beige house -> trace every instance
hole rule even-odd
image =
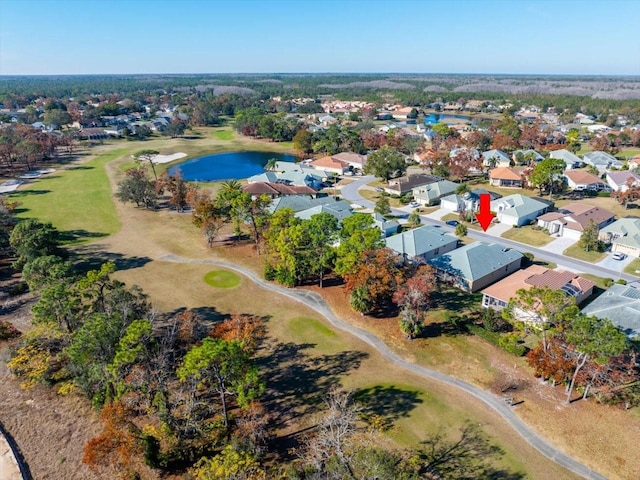
[[[498,187],[510,187],[521,188],[523,185],[522,176],[517,170],[507,167],[498,167],[489,171],[489,177],[490,185]]]

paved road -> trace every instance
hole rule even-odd
[[[335,327],[351,334],[373,347],[387,360],[403,368],[424,378],[435,380],[461,390],[480,400],[499,415],[521,436],[533,447],[549,459],[586,479],[597,480],[606,480],[606,478],[559,450],[535,432],[517,416],[513,412],[511,407],[498,397],[463,381],[437,371],[407,361],[397,355],[378,337],[372,333],[347,323],[336,316],[321,295],[311,291],[287,288],[267,282],[250,270],[232,263],[206,259],[188,259],[168,254],[159,258],[159,260],[181,263],[210,264],[236,271],[249,278],[260,287],[278,294],[286,296],[311,308],[323,316]]]
[[[638,277],[624,273],[619,270],[610,269],[605,266],[593,264],[524,244],[500,237],[496,237],[488,233],[468,229],[468,237],[487,242],[496,242],[524,253],[527,252],[532,253],[535,257],[548,260],[572,271],[595,275],[600,277],[617,279],[621,278],[631,282],[640,281]],[[374,180],[374,176],[364,176],[353,182],[342,187],[341,192],[342,198],[365,207],[374,208],[376,204],[358,195],[358,189]],[[453,233],[453,228],[439,220],[423,215],[422,219],[425,224],[437,225]],[[392,209],[397,214],[405,214],[404,210]]]

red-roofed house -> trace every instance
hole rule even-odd
[[[577,304],[581,303],[592,294],[595,283],[572,272],[557,270],[551,270],[535,264],[526,269],[518,271],[482,290],[483,296],[483,307],[500,311],[504,309],[512,298],[516,296],[518,290],[523,289],[528,290],[533,287],[547,287],[552,290],[561,290],[571,297],[575,298]],[[531,323],[539,323],[544,321],[537,312],[518,310],[515,317],[520,320]]]
[[[330,156],[326,156],[319,159],[312,161],[308,165],[316,169],[334,173],[341,175],[348,171],[350,166],[348,162],[336,159]]]
[[[579,203],[573,203],[560,208],[554,212],[550,212],[538,217],[537,221],[539,226],[548,230],[549,234],[558,237],[563,237],[579,239],[588,223],[592,220],[595,222],[599,229],[608,225],[614,221],[615,214],[613,212],[590,205]]]
[[[521,174],[517,170],[507,167],[498,167],[489,171],[489,178],[491,186],[504,187],[512,187],[521,188],[523,184]]]

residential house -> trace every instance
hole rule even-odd
[[[424,185],[417,186],[412,189],[414,200],[424,206],[429,206],[437,204],[442,197],[449,195],[455,192],[459,185],[448,180],[440,180],[435,182]]]
[[[397,233],[400,225],[396,220],[392,220],[387,219],[382,215],[378,213],[373,213],[374,225],[380,229],[384,238],[388,237]]]
[[[335,160],[342,162],[346,162],[350,167],[355,169],[362,170],[366,164],[367,155],[363,155],[352,152],[343,152],[330,156]]]
[[[344,200],[313,206],[309,208],[295,213],[295,217],[304,220],[308,220],[314,215],[322,213],[327,213],[333,216],[337,219],[339,224],[346,218],[353,214],[351,204]]]
[[[482,289],[520,269],[523,255],[515,250],[505,248],[498,244],[488,244],[484,242],[476,242],[436,257],[428,262],[436,269],[436,274],[441,280],[451,282],[457,287],[467,292],[472,293]]]
[[[615,284],[584,308],[581,312],[587,315],[609,320],[630,338],[638,338],[640,335],[640,288],[636,285],[625,285]]]
[[[254,198],[264,195],[266,195],[273,199],[281,196],[296,195],[308,195],[312,197],[315,197],[317,193],[315,189],[305,186],[291,185],[280,182],[254,182],[243,186],[242,188],[243,192],[249,193]]]
[[[495,200],[502,197],[499,194],[482,189],[477,189],[470,192],[466,192],[460,195],[454,194],[446,196],[441,198],[440,207],[443,209],[455,212],[466,211],[476,212],[479,208],[479,199],[481,194],[487,194],[490,196],[490,200]]]
[[[524,149],[522,150],[517,150],[512,153],[512,159],[516,165],[530,164],[532,161],[537,163],[545,159],[540,153],[535,150],[531,149]]]
[[[595,283],[572,272],[561,270],[551,270],[535,264],[525,269],[518,271],[489,286],[482,291],[483,297],[482,303],[483,307],[501,311],[507,306],[510,300],[516,296],[518,290],[528,290],[533,287],[545,287],[555,290],[561,290],[569,296],[575,298],[578,305],[592,295]],[[515,312],[518,320],[526,321],[540,319],[534,312],[519,311]]]
[[[549,157],[551,158],[563,160],[565,163],[565,170],[569,170],[579,168],[582,163],[582,161],[578,156],[571,152],[565,149],[551,151]]]
[[[602,174],[611,169],[620,169],[623,167],[623,163],[611,155],[605,152],[601,151],[591,151],[583,154],[583,162],[594,167]]]
[[[270,213],[274,213],[285,208],[290,208],[295,212],[299,212],[313,207],[335,203],[338,201],[335,197],[327,196],[321,196],[313,197],[309,195],[288,195],[274,198],[268,209]]]
[[[600,238],[606,242],[611,244],[611,251],[625,254],[634,257],[640,257],[640,219],[636,218],[621,218],[600,230]]]
[[[558,237],[564,237],[579,240],[586,226],[593,220],[599,229],[603,228],[610,224],[614,221],[615,214],[605,209],[581,203],[573,203],[560,208],[554,212],[550,212],[538,217],[538,225],[548,230],[549,234]]]
[[[426,174],[414,174],[389,180],[388,185],[384,188],[387,193],[394,195],[403,195],[409,192],[414,188],[431,184],[444,180],[440,177]]]
[[[449,234],[444,230],[436,226],[426,225],[411,230],[405,231],[393,236],[386,238],[386,246],[399,254],[406,260],[420,263],[428,261],[439,255],[447,253],[457,248],[459,242],[458,238]]]
[[[489,179],[490,185],[498,187],[510,187],[521,188],[523,185],[522,175],[519,171],[509,167],[498,167],[489,171]]]
[[[584,170],[570,170],[563,173],[567,180],[568,187],[572,190],[577,191],[582,191],[586,190],[591,191],[610,191],[610,188],[608,184],[600,178]]]
[[[534,221],[537,217],[545,213],[553,204],[538,198],[529,197],[521,194],[513,194],[491,202],[491,211],[495,212],[498,220],[501,223],[514,226],[522,226]]]
[[[611,189],[615,191],[620,191],[624,192],[628,189],[630,185],[640,185],[640,175],[632,171],[614,171],[608,172],[606,176],[606,180]]]
[[[493,149],[482,153],[483,165],[487,167],[507,167],[511,166],[511,160],[508,155],[504,152],[500,150]]]
[[[337,160],[330,156],[326,156],[319,159],[313,161],[308,164],[315,169],[342,175],[347,171],[349,171],[349,163],[341,160]]]

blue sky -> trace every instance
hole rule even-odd
[[[640,0],[634,0],[282,0],[278,1],[240,0],[0,0],[0,75],[29,74],[287,72],[367,72],[569,74],[640,75]]]

